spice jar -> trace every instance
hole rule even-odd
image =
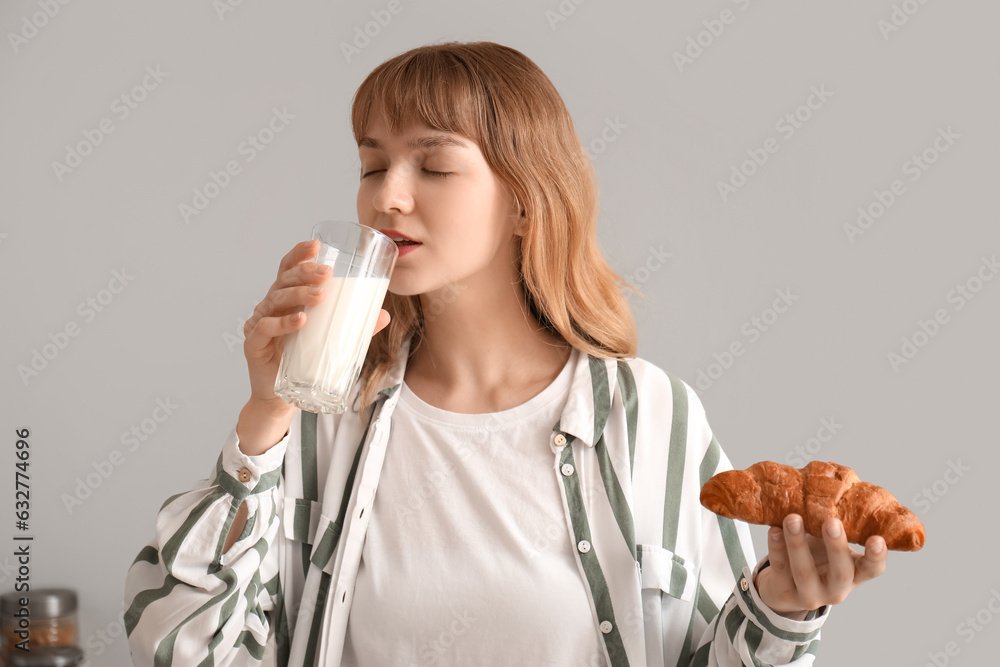
[[[33,653],[35,648],[48,646],[73,647],[78,642],[77,617],[77,595],[72,589],[59,588],[34,590],[22,593],[9,593],[0,597],[0,632],[3,638],[3,655],[9,659],[16,654],[26,652],[17,648],[17,644],[23,644]]]
[[[17,651],[10,659],[7,667],[77,667],[83,663],[84,653],[79,647],[55,646],[34,647],[30,652]]]

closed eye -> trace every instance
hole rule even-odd
[[[451,172],[441,172],[424,169],[422,170],[429,175],[441,178],[445,178],[454,174]],[[387,171],[383,169],[379,169],[363,173],[361,176],[362,179],[377,173]]]

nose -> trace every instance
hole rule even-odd
[[[396,213],[401,214],[406,214],[412,211],[413,205],[413,195],[411,183],[405,169],[399,168],[390,168],[385,172],[380,185],[373,198],[372,202],[375,209],[384,214]]]

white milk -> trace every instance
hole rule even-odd
[[[284,353],[288,355],[286,373],[289,381],[306,383],[323,392],[343,396],[349,391],[368,351],[374,329],[390,280],[367,277],[332,277],[323,283],[324,299],[319,305],[305,307],[306,323],[300,330],[288,337]]]

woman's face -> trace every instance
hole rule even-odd
[[[370,125],[368,133],[360,142],[361,179],[358,193],[357,208],[361,224],[383,231],[393,230],[419,242],[418,246],[397,258],[389,288],[391,292],[401,295],[425,294],[449,287],[457,294],[471,287],[475,293],[502,280],[509,284],[511,269],[511,249],[517,222],[512,197],[489,167],[478,145],[465,136],[434,130],[420,122],[391,136],[387,135],[380,119]]]

